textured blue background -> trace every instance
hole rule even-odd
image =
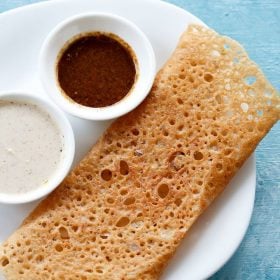
[[[213,280],[257,280],[261,279],[274,280],[280,280],[280,158],[280,121],[257,148],[257,186],[255,208],[249,229],[239,249],[227,264],[210,279]],[[274,86],[280,91],[280,0],[202,0],[168,0],[171,2],[189,11],[200,18],[208,25],[220,32],[236,39],[244,45],[251,58],[258,63]],[[20,6],[43,0],[0,0],[0,12]]]

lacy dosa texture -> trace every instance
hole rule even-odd
[[[57,189],[37,207],[21,226],[0,248],[0,267],[8,279],[13,280],[65,279],[140,280],[157,279],[193,223],[212,201],[222,191],[268,131],[279,118],[279,99],[275,91],[255,64],[250,60],[241,46],[229,38],[220,36],[212,30],[192,24],[182,36],[176,50],[157,76],[149,96],[137,109],[114,122],[88,154]]]

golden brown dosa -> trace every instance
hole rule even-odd
[[[213,31],[199,26],[190,26],[182,36],[175,52],[157,76],[149,96],[137,109],[114,122],[90,152],[55,191],[36,208],[23,224],[0,248],[0,266],[8,279],[24,279],[28,280],[49,279],[101,279],[105,280],[138,279],[158,279],[163,269],[192,224],[227,184],[279,117],[279,99],[275,91],[255,64],[250,60],[241,46],[233,40],[219,35]]]

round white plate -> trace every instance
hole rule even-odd
[[[41,86],[38,75],[38,56],[40,48],[46,36],[55,25],[64,19],[75,14],[92,11],[111,12],[127,18],[137,24],[146,34],[150,39],[156,54],[158,70],[171,54],[177,43],[180,35],[190,22],[202,22],[189,13],[168,3],[152,0],[58,0],[39,3],[10,11],[0,15],[0,91],[11,90],[25,90],[47,98]],[[205,213],[192,228],[180,246],[177,253],[163,274],[161,280],[198,280],[207,278],[219,269],[232,255],[239,245],[247,229],[253,209],[255,189],[255,158],[251,157],[246,163],[224,192]],[[90,122],[68,116],[73,126],[77,146],[76,163],[81,159],[109,124],[109,122]],[[0,205],[0,241],[4,240],[16,229],[27,214],[35,207],[36,203],[17,206],[10,206]]]

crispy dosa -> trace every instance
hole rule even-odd
[[[192,25],[184,32],[174,53],[157,76],[149,96],[137,109],[114,122],[88,154],[55,191],[43,201],[0,248],[0,267],[8,279],[13,280],[63,279],[144,280],[158,279],[163,269],[193,223],[206,208],[221,192],[280,116],[279,99],[276,92],[255,64],[250,60],[242,47],[231,39],[219,35],[212,30],[200,26]]]

